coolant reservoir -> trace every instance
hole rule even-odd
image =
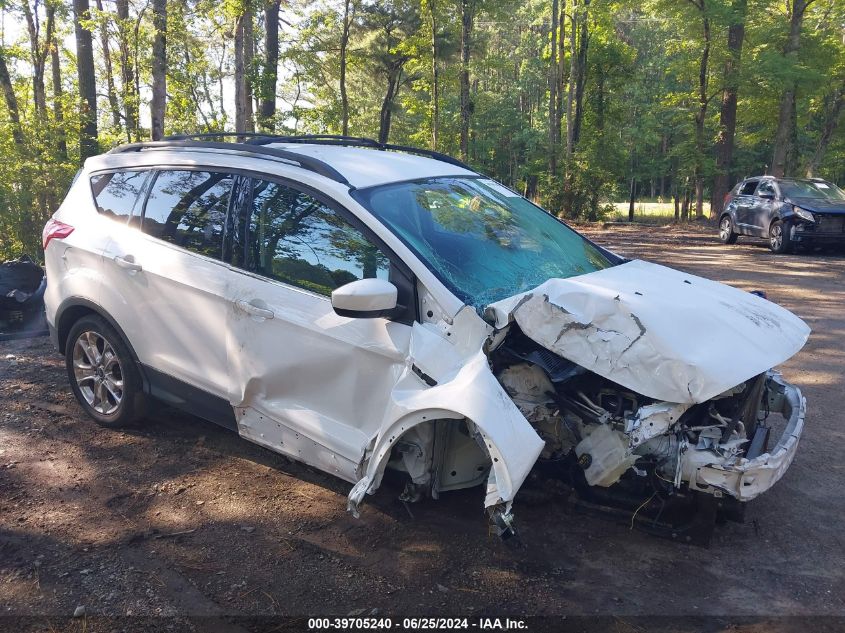
[[[587,481],[590,485],[607,487],[617,482],[621,476],[636,460],[636,456],[627,454],[627,443],[621,434],[613,430],[608,424],[589,425],[585,430],[589,432],[575,447],[576,454],[582,467]]]

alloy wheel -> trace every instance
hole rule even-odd
[[[121,363],[111,343],[100,333],[89,330],[81,333],[74,344],[73,353],[73,373],[79,391],[90,406],[100,414],[110,415],[119,409],[123,396],[123,373]]]
[[[720,224],[720,237],[723,241],[727,241],[731,234],[731,221],[729,217],[724,217]]]
[[[775,224],[770,230],[770,242],[772,250],[778,251],[781,247],[783,242],[783,227],[779,224]]]

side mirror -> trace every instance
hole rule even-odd
[[[374,318],[388,316],[397,306],[397,287],[384,279],[370,278],[353,281],[332,291],[331,302],[335,313],[341,316],[352,318]]]

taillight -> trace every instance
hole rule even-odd
[[[727,192],[724,197],[723,202],[723,206],[727,205],[731,199],[731,192]]]
[[[74,231],[74,227],[70,225],[51,218],[46,224],[42,233],[42,243],[45,250],[50,241],[55,238],[66,238]]]

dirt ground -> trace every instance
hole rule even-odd
[[[776,616],[845,616],[845,534],[843,375],[845,371],[845,257],[841,254],[772,255],[762,242],[747,240],[730,247],[719,244],[712,229],[650,229],[617,226],[585,229],[593,239],[626,256],[644,258],[750,290],[759,289],[806,320],[814,331],[806,348],[781,368],[786,378],[800,386],[808,401],[807,425],[797,456],[788,473],[773,489],[749,505],[745,523],[720,525],[710,549],[692,547],[631,531],[627,524],[587,515],[562,500],[530,505],[516,501],[515,508],[524,548],[509,548],[488,534],[480,489],[444,494],[442,499],[406,507],[397,500],[399,486],[388,484],[366,502],[359,521],[346,512],[348,484],[250,444],[230,432],[186,415],[163,410],[136,428],[114,431],[100,428],[82,414],[68,387],[63,363],[45,339],[0,343],[0,629],[26,625],[47,630],[250,630],[248,619],[232,625],[231,616],[303,616],[283,630],[305,629],[304,616],[317,614],[476,615],[611,615],[617,631],[644,630],[640,616],[701,616],[688,630],[788,630],[793,624]],[[839,619],[828,629],[817,619],[812,630],[836,630]],[[197,625],[189,616],[220,616]],[[720,332],[700,332],[718,345]],[[742,616],[761,616],[763,622],[743,623]],[[145,621],[122,616],[167,616]],[[69,617],[82,605],[85,617]]]

